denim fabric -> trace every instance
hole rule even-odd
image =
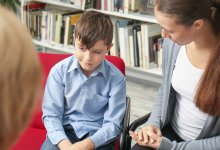
[[[67,124],[69,125],[65,125],[64,127],[65,133],[70,141],[74,144],[75,143],[83,140],[92,135],[89,133],[88,133],[81,138],[80,139],[77,137],[75,132],[71,125]],[[43,144],[41,148],[41,150],[60,150],[59,147],[51,143],[52,142],[48,139],[50,138],[46,138],[46,139]],[[100,147],[95,150],[114,150],[115,145],[115,141],[114,141],[110,143]]]

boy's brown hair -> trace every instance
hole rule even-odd
[[[84,46],[85,45],[88,49],[95,45],[96,42],[100,40],[104,40],[105,45],[108,46],[112,44],[113,34],[113,26],[109,16],[102,14],[98,12],[90,11],[89,11],[82,14],[76,25],[75,34],[75,38],[78,38]]]

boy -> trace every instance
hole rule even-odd
[[[121,72],[113,65],[104,59],[106,54],[110,49],[112,45],[113,31],[113,27],[110,19],[108,16],[95,12],[85,12],[80,18],[76,25],[75,36],[75,55],[64,60],[55,65],[51,70],[47,80],[42,108],[43,112],[43,120],[47,133],[47,137],[41,149],[50,150],[62,149],[75,150],[89,150],[93,149],[102,150],[114,150],[115,139],[118,135],[120,130],[120,125],[124,115],[126,102],[126,87],[125,78]]]

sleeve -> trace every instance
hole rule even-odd
[[[126,86],[125,77],[123,77],[119,83],[114,87],[110,90],[110,96],[108,106],[105,112],[104,117],[102,128],[101,128],[93,135],[89,138],[94,142],[95,145],[95,148],[97,148],[104,144],[109,143],[113,140],[118,136],[120,131],[120,127],[122,120],[124,116],[126,105]]]
[[[172,142],[168,139],[164,137],[163,138],[161,143],[158,149],[159,150],[196,150],[194,149],[203,150],[219,150],[220,146],[220,136],[216,136],[214,137],[198,140],[186,141],[178,143],[176,141],[172,141]]]
[[[154,105],[153,106],[151,114],[146,124],[148,125],[149,124],[153,125],[159,128],[161,128],[161,122],[162,106],[163,102],[162,102],[164,94],[163,96],[163,94],[165,81],[166,80],[164,74],[165,76],[165,68],[166,70],[165,66],[167,66],[167,62],[166,57],[167,59],[167,53],[166,55],[167,50],[166,50],[168,47],[168,43],[166,39],[164,39],[163,44],[163,55],[162,72],[162,84],[159,89],[156,96]]]
[[[163,86],[162,85],[159,89],[159,91],[157,93],[156,100],[152,109],[151,115],[150,116],[147,122],[146,121],[146,125],[153,125],[157,127],[158,128],[160,128],[161,124],[160,126],[161,121],[162,101],[163,93],[162,95],[163,90]]]
[[[42,106],[43,116],[42,118],[43,120],[44,125],[47,131],[47,135],[50,140],[54,145],[58,144],[61,140],[68,138],[67,137],[65,133],[63,128],[62,121],[64,110],[64,86],[62,83],[62,78],[59,72],[54,68],[52,68],[49,74],[45,88],[45,89]]]

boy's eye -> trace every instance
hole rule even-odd
[[[102,52],[96,51],[94,51],[94,53],[99,54]]]
[[[87,50],[83,47],[80,47],[78,48],[82,51],[83,51]]]

